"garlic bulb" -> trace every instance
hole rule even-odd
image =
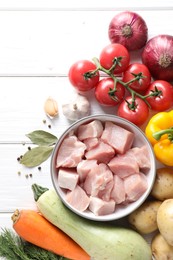
[[[58,113],[58,106],[56,100],[52,99],[54,98],[49,97],[45,102],[44,106],[44,110],[47,115],[51,118],[55,117]]]
[[[70,120],[73,121],[75,121],[79,119],[88,115],[89,115],[90,108],[90,104],[87,98],[79,94],[76,94],[76,95],[73,100],[72,100],[68,103],[62,105],[62,111],[65,117]]]

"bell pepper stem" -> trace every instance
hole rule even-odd
[[[161,140],[159,139],[163,136],[161,135],[168,134],[168,139],[172,141],[173,141],[173,129],[171,128],[169,129],[167,129],[161,130],[157,132],[153,133],[153,137],[157,140]]]

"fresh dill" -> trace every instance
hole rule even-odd
[[[5,228],[4,228],[0,234],[0,257],[2,257],[6,259],[7,260],[12,260],[10,259],[17,260],[70,260],[68,259],[57,255],[51,252],[41,248],[23,240],[22,238],[15,234],[12,230]]]

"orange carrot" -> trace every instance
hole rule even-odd
[[[33,210],[16,210],[12,216],[13,224],[13,228],[20,237],[29,242],[42,248],[50,251],[58,255],[74,260],[89,260],[90,258],[88,254],[75,242],[67,235],[62,231],[56,227],[52,224],[40,214]]]

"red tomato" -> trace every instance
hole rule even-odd
[[[134,64],[130,64],[127,69],[124,73],[123,78],[123,80],[125,83],[131,81],[129,80],[133,80],[137,74],[142,73],[142,74],[144,77],[144,78],[137,80],[130,84],[129,87],[134,90],[140,93],[148,88],[150,84],[151,80],[151,75],[147,67],[143,64],[137,63],[132,63]]]
[[[141,99],[137,97],[135,99],[135,104],[133,105],[134,109],[131,108],[132,104],[132,97],[130,96],[126,98],[126,100],[121,103],[119,107],[117,112],[118,116],[122,117],[133,123],[138,126],[141,126],[147,119],[149,115],[149,109],[146,103]]]
[[[115,61],[117,61],[117,66],[116,64],[114,71],[113,69],[114,74],[116,74],[124,72],[127,68],[129,64],[130,60],[130,56],[128,51],[123,45],[116,43],[114,44],[110,44],[103,48],[103,49],[100,54],[100,62],[101,66],[108,70],[111,68]]]
[[[68,74],[71,84],[75,87],[77,91],[85,92],[90,90],[95,87],[99,80],[99,73],[98,71],[93,75],[90,73],[96,69],[96,65],[92,62],[87,60],[81,60],[79,61],[78,61],[71,66]]]
[[[114,106],[118,104],[123,98],[125,94],[125,90],[124,86],[117,82],[116,86],[116,90],[114,92],[114,80],[111,78],[105,78],[101,80],[100,80],[95,89],[95,96],[97,100],[100,104],[110,106]]]
[[[173,87],[169,82],[162,80],[157,80],[153,82],[152,82],[146,92],[145,95],[147,95],[151,94],[153,96],[151,96],[146,99],[150,105],[152,110],[159,111],[163,111],[168,109],[172,107],[173,103]]]

